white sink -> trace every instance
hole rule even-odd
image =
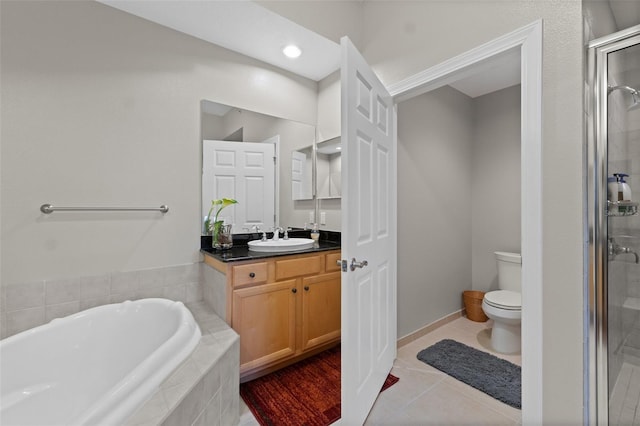
[[[288,240],[280,239],[276,241],[272,240],[262,241],[260,240],[248,241],[249,250],[261,252],[274,252],[297,251],[305,250],[313,248],[314,240],[306,238],[289,238]]]

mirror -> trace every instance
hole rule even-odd
[[[309,146],[291,152],[291,174],[292,198],[294,201],[299,200],[312,200],[314,195],[313,186],[313,146]]]
[[[313,146],[315,139],[315,126],[210,101],[204,99],[201,103],[202,170],[201,224],[203,224],[211,206],[211,200],[227,197],[236,199],[238,204],[227,207],[220,212],[218,219],[232,225],[232,233],[253,232],[256,226],[270,231],[274,226],[303,228],[305,224],[313,221],[314,199],[294,199],[292,192],[292,169],[291,152],[304,151]],[[202,234],[207,234],[202,225]]]
[[[316,169],[317,197],[320,199],[333,199],[341,197],[341,139],[339,137],[317,143],[316,154]]]

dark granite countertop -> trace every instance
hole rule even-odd
[[[247,243],[252,240],[260,239],[261,234],[234,234],[234,244],[232,248],[227,250],[217,250],[211,247],[211,237],[203,236],[201,240],[201,252],[223,262],[228,262],[249,260],[273,257],[319,252],[340,249],[340,233],[320,230],[320,238],[317,247],[305,250],[282,252],[258,252],[249,250]],[[310,231],[300,230],[289,231],[289,237],[310,238]],[[273,233],[268,233],[268,238],[272,238]]]

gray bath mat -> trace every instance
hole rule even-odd
[[[416,358],[469,385],[515,408],[521,408],[521,367],[488,353],[473,348],[450,339],[445,339],[419,352]]]

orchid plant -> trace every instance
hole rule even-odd
[[[239,203],[234,199],[227,198],[218,199],[212,200],[211,207],[207,216],[205,220],[205,229],[209,232],[216,236],[216,230],[219,230],[223,222],[218,220],[218,216],[222,209],[230,205]],[[212,222],[211,218],[213,211],[217,208]]]

